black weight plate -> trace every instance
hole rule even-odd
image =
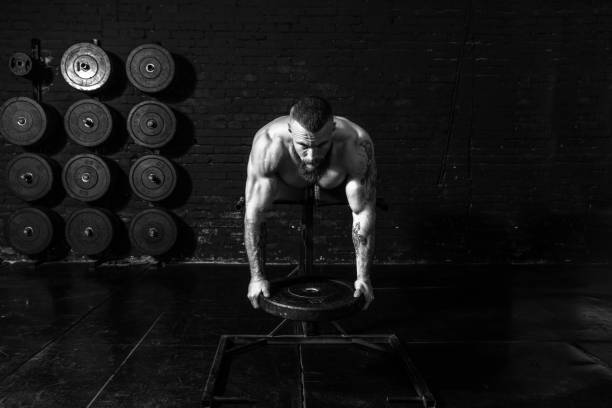
[[[66,164],[63,169],[62,176],[62,181],[65,189],[71,197],[87,202],[96,200],[102,197],[109,189],[111,182],[111,175],[109,167],[102,158],[92,154],[83,154],[72,157]]]
[[[33,68],[33,64],[30,56],[22,52],[17,52],[12,55],[9,59],[9,68],[14,75],[19,76],[25,76],[29,74]]]
[[[47,249],[53,240],[54,232],[54,227],[51,220],[47,214],[38,208],[29,207],[18,210],[9,217],[8,223],[8,237],[11,244],[16,250],[24,254],[33,255],[41,253]]]
[[[173,217],[162,209],[151,209],[145,210],[135,215],[130,224],[129,231],[129,235],[133,246],[142,253],[150,255],[161,255],[169,251],[175,243],[177,238],[177,227]]]
[[[173,191],[177,183],[176,171],[172,163],[167,159],[158,155],[147,155],[140,158],[132,165],[129,178],[132,189],[140,198],[151,201],[159,201],[168,197]]]
[[[53,185],[53,174],[52,169],[47,159],[38,154],[24,153],[17,156],[10,161],[7,167],[7,179],[8,185],[15,194],[20,198],[27,201],[33,201],[41,198],[48,194]]]
[[[112,115],[107,107],[102,103],[93,99],[85,99],[76,102],[69,107],[64,117],[64,125],[67,133],[71,139],[80,145],[88,147],[98,146],[107,140],[112,131],[113,123]]]
[[[128,130],[134,142],[142,146],[153,148],[158,148],[167,144],[174,136],[176,129],[176,118],[172,110],[164,104],[156,101],[143,101],[132,108],[128,116],[127,122]]]
[[[175,64],[171,54],[164,48],[155,44],[144,44],[137,47],[130,52],[126,61],[126,70],[128,78],[133,85],[138,89],[144,92],[152,93],[161,91],[167,87],[172,81],[175,71]]]
[[[96,91],[106,84],[110,76],[111,70],[111,63],[109,58],[105,51],[100,47],[90,43],[77,43],[68,48],[63,54],[60,65],[62,74],[67,83],[74,88],[83,91]]]
[[[34,144],[39,141],[44,137],[48,122],[46,113],[42,106],[32,99],[25,97],[16,97],[8,100],[0,107],[0,133],[6,138],[8,142],[18,145],[27,146]]]
[[[266,298],[261,294],[259,298],[259,305],[266,312],[286,319],[304,321],[325,321],[336,320],[342,317],[347,316],[361,310],[365,301],[363,296],[353,297],[354,289],[350,283],[339,280],[313,276],[303,276],[270,282],[270,297]]]
[[[113,239],[114,233],[114,228],[112,220],[106,212],[99,209],[91,208],[85,208],[73,212],[66,223],[65,231],[66,239],[73,250],[77,253],[87,255],[96,255],[105,251],[110,245]]]

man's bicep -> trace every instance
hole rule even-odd
[[[349,206],[354,215],[358,215],[364,211],[370,211],[374,209],[375,205],[375,189],[373,191],[363,184],[361,178],[353,178],[348,181],[345,188]]]
[[[376,196],[376,189],[377,169],[373,144],[369,136],[365,135],[359,139],[358,144],[359,145],[358,150],[364,163],[360,177],[360,183],[365,191],[365,196],[368,201],[375,204]]]
[[[356,147],[355,165],[351,176],[346,186],[346,192],[348,201],[353,213],[357,214],[366,209],[373,209],[376,202],[376,189],[377,171],[373,145],[370,137],[367,135],[358,139]]]
[[[272,204],[277,188],[277,180],[273,177],[268,177],[255,174],[248,174],[245,195],[246,206],[245,207],[245,218],[254,220],[260,218],[265,210],[269,209]]]

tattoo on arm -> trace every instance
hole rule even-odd
[[[371,201],[375,199],[376,191],[376,181],[377,173],[376,164],[374,159],[372,143],[368,140],[364,140],[360,142],[360,147],[362,148],[367,159],[366,171],[361,179],[361,184],[364,186],[366,194],[365,196],[368,201]]]
[[[374,247],[375,238],[373,234],[364,235],[361,230],[361,225],[359,221],[356,221],[352,230],[352,238],[356,257],[357,277],[361,279],[369,279]]]
[[[356,222],[352,231],[352,239],[356,254],[358,254],[359,253],[360,245],[362,245],[366,246],[368,241],[366,236],[360,234],[360,223]]]
[[[256,223],[252,221],[245,220],[245,243],[251,271],[251,277],[255,279],[265,279],[264,271],[265,255],[265,249],[267,237],[266,222]],[[257,228],[257,224],[259,224],[259,228]]]

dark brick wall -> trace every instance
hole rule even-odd
[[[243,192],[246,161],[253,133],[266,122],[285,113],[295,97],[314,93],[329,97],[338,115],[346,116],[365,127],[374,138],[380,175],[379,192],[391,206],[388,212],[379,212],[377,231],[377,262],[608,262],[610,258],[612,223],[610,184],[612,77],[611,69],[612,7],[603,3],[551,2],[450,2],[341,0],[324,2],[302,1],[183,1],[173,2],[129,1],[88,2],[68,0],[53,2],[23,0],[0,5],[0,60],[5,62],[13,51],[28,50],[30,37],[39,38],[56,76],[42,98],[62,115],[70,104],[84,96],[64,83],[58,64],[65,49],[76,42],[100,39],[103,47],[123,63],[132,48],[146,42],[159,42],[177,56],[182,82],[158,98],[175,109],[183,123],[179,140],[165,152],[182,171],[182,193],[166,206],[184,222],[184,241],[174,259],[245,261],[240,213],[233,205]],[[332,208],[319,215],[317,253],[322,261],[351,261],[350,214],[346,208]],[[282,206],[274,210],[269,246],[270,260],[284,261],[296,258],[298,209]],[[133,104],[148,98],[120,79],[115,90],[100,97],[120,114],[122,124]],[[125,139],[103,153],[127,173],[133,160],[148,151]],[[105,203],[127,223],[136,212],[150,205],[122,190]],[[0,100],[31,93],[29,82],[12,77],[6,68],[0,70]],[[2,221],[14,210],[26,205],[0,184],[0,214]],[[50,154],[61,165],[83,148],[66,141]],[[63,217],[84,204],[66,197],[52,206]],[[0,160],[4,163],[23,149],[3,142]],[[5,258],[14,258],[4,236],[0,236]],[[130,256],[126,247],[118,256]]]

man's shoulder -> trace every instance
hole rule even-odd
[[[254,138],[250,156],[250,163],[255,173],[262,175],[271,175],[276,172],[281,159],[284,153],[284,143],[277,130],[278,124],[272,121],[257,132]]]
[[[364,128],[352,121],[344,117],[339,116],[335,116],[336,132],[343,142],[351,142],[351,144],[358,144],[364,140],[372,141],[368,133]]]
[[[340,117],[335,117],[336,123],[336,129],[344,143],[342,143],[342,162],[347,171],[349,178],[362,178],[368,167],[368,163],[373,159],[373,146],[372,141],[367,131],[360,126],[346,118]]]

